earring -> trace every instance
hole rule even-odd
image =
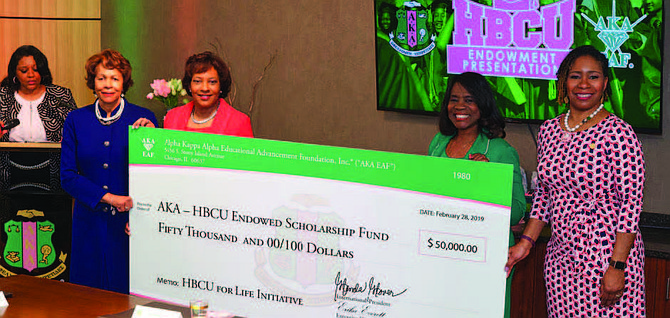
[[[14,84],[18,84],[17,81],[16,76],[14,76],[13,79]]]
[[[121,98],[125,98],[125,94],[123,92],[121,95]]]
[[[563,102],[564,100],[564,104],[569,104],[569,99],[566,95],[566,97],[564,97]]]

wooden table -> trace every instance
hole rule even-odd
[[[0,291],[13,293],[13,297],[8,299],[9,305],[4,311],[0,310],[0,317],[7,318],[28,318],[93,317],[118,313],[131,309],[136,305],[144,305],[153,301],[152,300],[130,295],[122,294],[83,286],[24,275],[17,275],[4,278],[0,278]]]

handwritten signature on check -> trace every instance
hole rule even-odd
[[[334,281],[336,287],[335,291],[334,300],[337,300],[338,292],[340,296],[345,296],[350,293],[354,294],[359,293],[363,293],[367,292],[367,296],[376,296],[374,297],[387,296],[396,297],[401,295],[407,291],[407,288],[399,292],[394,291],[391,289],[387,289],[382,287],[381,283],[375,281],[375,277],[370,277],[369,281],[366,282],[362,285],[357,282],[353,285],[350,285],[346,278],[341,279],[341,274],[342,273],[338,272],[335,278],[335,283]]]

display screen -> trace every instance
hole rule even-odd
[[[485,75],[495,92],[497,104],[505,118],[510,121],[537,122],[553,118],[567,110],[567,105],[560,106],[557,100],[556,73],[561,62],[571,49],[583,45],[592,45],[608,57],[611,74],[612,95],[605,104],[606,109],[624,119],[640,133],[660,133],[663,26],[662,0],[483,0],[478,2],[469,0],[433,0],[409,1],[375,0],[377,84],[378,109],[438,115],[450,75],[470,71]]]

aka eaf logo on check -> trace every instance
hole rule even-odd
[[[155,140],[151,138],[142,138],[142,142],[145,150],[147,151],[142,151],[142,156],[145,157],[152,158],[153,156],[153,152],[151,151],[153,147],[155,144]]]

